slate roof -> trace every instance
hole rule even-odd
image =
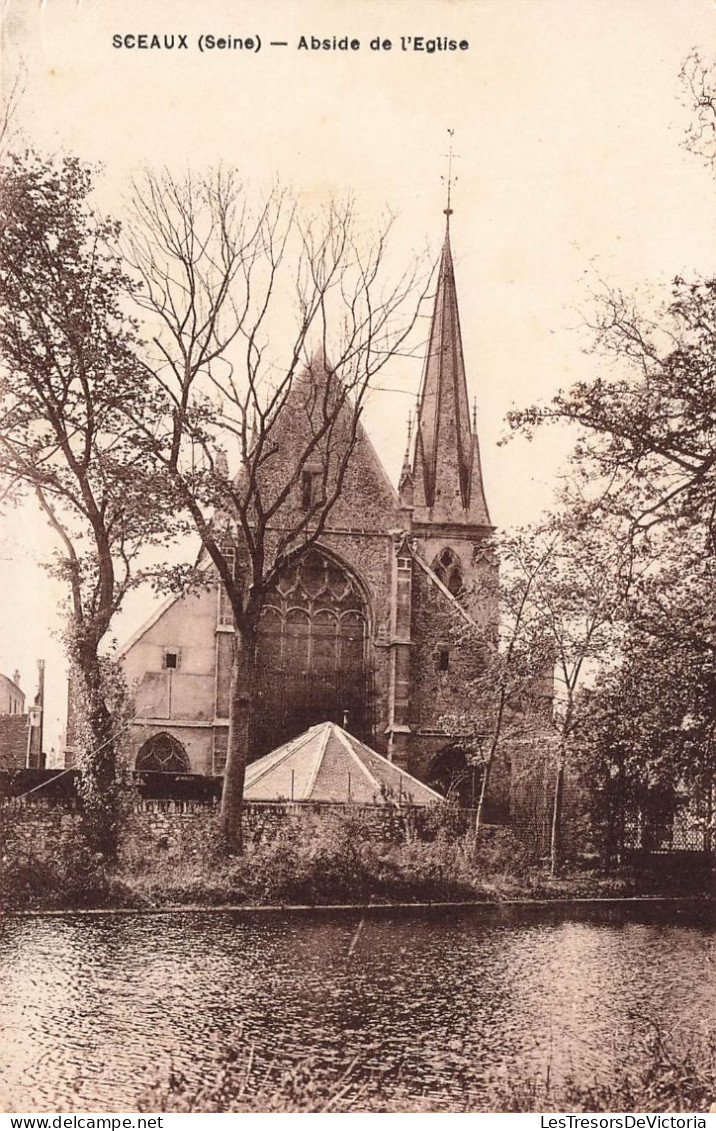
[[[291,800],[393,805],[408,804],[427,806],[444,800],[439,794],[379,754],[334,723],[326,722],[312,727],[301,735],[247,766],[244,796],[246,800],[259,801]]]
[[[450,237],[449,212],[439,271],[429,339],[420,391],[414,460],[412,471],[415,493],[416,518],[433,522],[452,522],[490,526],[490,519],[485,499],[476,426],[471,428],[465,367]],[[430,518],[422,513],[425,507]]]

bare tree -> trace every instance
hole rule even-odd
[[[500,581],[492,583],[499,597],[499,629],[467,626],[458,630],[466,646],[482,645],[483,660],[469,689],[469,710],[450,719],[452,730],[478,747],[483,776],[476,817],[476,833],[480,828],[492,768],[501,747],[521,748],[531,764],[512,767],[516,779],[534,775],[535,764],[553,774],[550,850],[552,874],[560,868],[565,775],[578,759],[576,739],[582,708],[581,690],[602,665],[613,660],[618,644],[618,618],[633,581],[633,549],[618,520],[610,520],[581,499],[563,499],[563,509],[530,528],[519,530],[500,540]]]
[[[516,560],[526,577],[535,575],[530,597],[529,630],[537,646],[547,645],[554,658],[555,695],[550,717],[555,743],[550,857],[552,875],[560,868],[565,772],[577,756],[575,745],[583,704],[582,690],[598,669],[616,660],[619,648],[619,617],[634,582],[636,565],[632,540],[624,535],[622,524],[589,505],[585,507],[574,501],[556,516],[548,517],[522,546]],[[535,565],[543,561],[547,547],[549,551],[548,568],[535,570]]]
[[[165,538],[167,521],[161,511],[161,483],[151,482],[151,467],[138,455],[126,410],[130,404],[148,420],[152,408],[137,378],[134,332],[122,309],[127,283],[118,259],[116,224],[95,214],[89,204],[93,174],[73,158],[51,161],[28,155],[6,159],[0,171],[0,480],[15,487],[15,494],[33,494],[60,542],[54,569],[68,586],[69,606],[66,642],[73,678],[75,716],[87,826],[98,848],[111,854],[115,846],[117,736],[112,713],[116,682],[107,680],[101,645],[126,594],[143,576],[136,563],[141,549],[161,533]],[[146,508],[147,491],[154,493],[154,508]]]
[[[0,102],[0,158],[6,156],[10,151],[16,140],[18,132],[18,109],[25,90],[25,77],[23,71],[19,70],[13,78],[8,91],[4,93]]]
[[[684,144],[689,151],[701,157],[713,169],[716,164],[716,84],[714,80],[713,66],[706,64],[697,48],[693,48],[684,61],[679,76],[687,108],[691,111],[692,121],[687,130]]]
[[[275,189],[254,215],[233,172],[221,171],[203,179],[147,175],[135,186],[132,231],[126,255],[141,284],[137,299],[154,331],[144,367],[165,410],[167,425],[161,435],[144,427],[145,445],[176,494],[177,505],[190,516],[233,610],[234,634],[228,746],[221,807],[221,826],[228,851],[241,850],[241,807],[256,682],[257,626],[265,596],[295,554],[321,538],[340,493],[360,435],[360,417],[373,378],[408,339],[428,285],[417,264],[391,278],[387,255],[390,222],[373,238],[361,238],[352,202],[332,203],[316,216],[306,216],[286,192]],[[238,462],[238,474],[230,477],[224,450]]]
[[[471,755],[482,772],[474,824],[475,841],[479,840],[493,767],[500,752],[506,747],[529,740],[534,742],[552,726],[549,717],[552,704],[554,655],[549,639],[540,640],[535,628],[534,606],[535,589],[542,571],[548,571],[555,540],[546,539],[535,554],[526,552],[532,541],[531,531],[516,531],[494,539],[493,548],[500,563],[499,573],[491,571],[482,577],[471,595],[473,605],[497,609],[497,616],[486,624],[462,618],[453,631],[458,646],[475,654],[477,674],[464,686],[465,709],[442,718],[440,723],[475,752]]]

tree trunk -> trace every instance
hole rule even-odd
[[[550,872],[553,877],[557,875],[561,861],[561,834],[563,799],[564,771],[564,759],[560,756],[556,773],[551,832],[551,863]]]
[[[93,645],[83,645],[78,651],[75,671],[80,693],[80,767],[81,771],[80,794],[84,833],[91,848],[109,859],[116,857],[118,836],[118,786],[116,770],[116,741],[114,721],[105,698],[100,661]]]
[[[714,787],[712,781],[707,781],[705,790],[706,800],[706,816],[703,845],[704,851],[708,858],[713,852],[713,842],[714,810],[713,799]]]
[[[483,772],[478,802],[475,816],[474,831],[475,843],[477,844],[483,821],[483,815],[485,802],[489,781],[492,762],[492,757],[483,764]]]
[[[242,817],[245,772],[249,750],[251,710],[255,683],[255,635],[251,629],[244,628],[235,632],[231,674],[228,742],[220,811],[220,825],[224,851],[229,855],[239,854],[243,851]]]
[[[616,862],[619,866],[623,862],[626,830],[626,808],[627,804],[626,793],[625,778],[624,755],[620,753],[619,761],[618,784],[618,792],[616,801],[617,809]]]

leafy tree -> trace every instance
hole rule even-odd
[[[591,321],[594,355],[600,360],[600,373],[559,393],[549,402],[510,414],[510,424],[529,433],[547,423],[571,423],[578,429],[572,468],[582,483],[590,481],[590,519],[594,524],[623,522],[639,569],[618,612],[622,624],[614,666],[602,673],[593,693],[580,696],[585,716],[578,729],[585,754],[584,775],[592,783],[594,812],[600,812],[610,856],[626,811],[647,810],[657,795],[673,797],[684,782],[700,796],[712,797],[703,775],[713,774],[713,670],[716,627],[713,604],[716,563],[716,383],[713,378],[716,349],[716,280],[691,279],[675,278],[669,300],[650,318],[631,297],[610,288],[602,293]],[[693,118],[685,145],[713,168],[716,155],[716,88],[712,71],[694,51],[683,64],[681,78]]]
[[[361,237],[352,204],[331,204],[317,216],[306,216],[287,193],[275,190],[254,215],[234,173],[222,171],[204,179],[148,175],[135,191],[132,235],[125,252],[140,285],[135,297],[144,314],[152,341],[145,355],[145,372],[164,408],[166,427],[158,433],[133,416],[136,427],[143,430],[145,449],[174,494],[177,509],[189,515],[223,586],[234,620],[229,736],[221,808],[222,835],[228,851],[241,851],[241,807],[256,681],[257,627],[265,596],[294,555],[320,538],[342,490],[360,434],[358,422],[373,378],[409,337],[424,289],[416,266],[392,278],[386,260],[389,224],[371,240]],[[239,472],[229,475],[226,449]]]
[[[636,631],[629,638],[621,664],[601,677],[587,697],[579,729],[582,780],[587,784],[594,827],[599,831],[606,866],[612,865],[624,847],[628,829],[641,826],[641,843],[645,848],[658,844],[685,795],[693,798],[702,815],[705,847],[709,847],[713,817],[714,740],[714,704],[716,700],[716,663],[712,650],[700,648],[689,640],[654,636]]]
[[[683,529],[658,539],[653,551],[656,563],[637,579],[623,612],[623,651],[620,664],[597,684],[583,731],[591,762],[603,776],[602,792],[596,796],[597,807],[606,804],[613,819],[606,824],[607,856],[617,849],[625,817],[644,817],[648,824],[655,825],[654,800],[659,798],[673,807],[685,789],[706,811],[707,826],[711,818],[714,768],[713,734],[716,715],[716,624],[712,596],[716,588],[716,558],[704,550],[699,529]],[[599,750],[601,722],[612,717],[610,737]],[[623,785],[615,792],[615,782]]]
[[[579,730],[585,700],[583,693],[600,666],[612,663],[620,642],[618,617],[634,584],[635,562],[631,542],[620,537],[619,524],[593,523],[591,511],[573,504],[558,515],[547,518],[520,547],[516,564],[525,577],[533,576],[528,615],[526,648],[544,655],[545,648],[554,658],[554,700],[549,718],[552,734],[551,753],[554,775],[550,844],[551,872],[556,875],[561,863],[565,772],[574,769],[580,761]]]
[[[69,611],[65,640],[71,667],[85,814],[93,841],[102,852],[114,852],[116,831],[116,768],[117,736],[113,715],[118,686],[101,654],[112,620],[129,589],[142,579],[137,556],[147,543],[165,536],[160,483],[153,479],[135,445],[135,431],[125,411],[129,405],[149,419],[151,407],[135,361],[136,335],[123,307],[128,283],[117,252],[118,225],[96,214],[91,205],[92,171],[72,157],[50,160],[30,153],[9,156],[0,167],[0,475],[17,493],[34,495],[60,543],[53,570],[68,584]]]
[[[595,352],[606,361],[619,364],[618,376],[597,376],[558,393],[550,403],[509,414],[511,426],[529,431],[544,423],[572,423],[580,428],[575,450],[575,461],[602,474],[612,513],[623,513],[638,535],[656,526],[680,521],[702,525],[706,542],[713,553],[716,504],[716,385],[714,381],[714,348],[716,344],[716,281],[690,282],[677,278],[673,284],[671,300],[657,323],[641,314],[630,299],[616,291],[605,291],[594,322]]]
[[[464,708],[441,718],[440,724],[464,744],[473,762],[480,770],[480,787],[475,814],[474,833],[477,842],[482,827],[493,767],[499,754],[514,745],[521,745],[549,729],[553,692],[553,656],[547,641],[539,638],[535,629],[533,603],[538,576],[549,567],[553,546],[548,540],[539,554],[527,553],[532,539],[531,531],[523,530],[493,539],[492,550],[500,564],[499,573],[485,572],[469,595],[469,604],[476,608],[495,609],[495,615],[482,620],[461,618],[452,632],[458,647],[471,653],[476,659],[476,674],[464,686]]]

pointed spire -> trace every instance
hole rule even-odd
[[[404,506],[412,507],[413,503],[413,474],[410,460],[410,456],[412,433],[412,415],[409,411],[408,417],[407,434],[407,440],[405,453],[399,481],[398,489],[401,502]]]
[[[229,474],[228,461],[226,452],[223,447],[217,447],[214,463],[214,470],[217,477],[223,480],[228,480]]]
[[[481,474],[476,428],[471,422],[450,237],[450,203],[448,198],[446,229],[439,270],[434,307],[420,393],[413,472],[415,488],[415,518],[419,521],[490,525]]]
[[[324,343],[320,342],[314,349],[311,355],[308,363],[307,370],[314,380],[321,382],[327,377],[334,376],[331,366],[326,354]]]
[[[340,375],[335,372],[325,350],[323,342],[319,342],[313,349],[309,356],[302,371],[297,376],[297,388],[302,388],[308,404],[314,403],[317,394],[328,387],[335,390],[340,387],[342,383]]]

